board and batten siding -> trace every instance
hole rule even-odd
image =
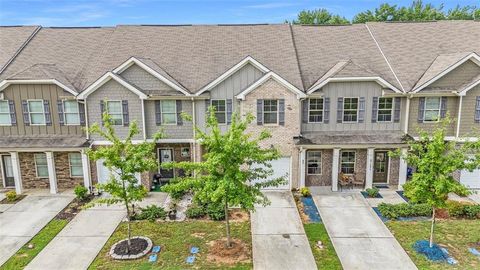
[[[142,110],[141,105],[142,101],[138,96],[117,82],[111,79],[91,94],[86,99],[87,105],[88,121],[90,126],[95,123],[102,124],[102,113],[100,107],[100,101],[117,100],[128,100],[129,122],[137,121],[139,132],[133,139],[136,140],[143,140]],[[118,126],[113,126],[117,134],[120,138],[124,138],[128,135],[129,126]],[[106,140],[95,134],[90,134],[91,138],[95,140]]]
[[[15,105],[15,109],[17,124],[14,126],[0,126],[0,136],[22,136],[63,135],[79,137],[84,137],[85,133],[82,126],[78,125],[60,125],[59,120],[57,101],[63,99],[71,99],[75,97],[72,94],[53,84],[14,84],[9,86],[4,90],[2,91],[4,100],[13,100]],[[26,126],[23,119],[22,100],[28,100],[31,99],[37,99],[48,100],[49,102],[52,125],[34,125]],[[79,106],[83,106],[81,103]]]
[[[193,139],[193,125],[191,121],[183,120],[182,125],[156,125],[155,106],[155,100],[145,100],[145,122],[147,134],[147,139],[151,139],[156,132],[161,129],[166,137],[164,139]],[[182,111],[192,116],[192,102],[189,100],[182,100]]]
[[[405,99],[402,97],[401,106],[400,122],[396,123],[393,122],[393,113],[392,116],[392,122],[378,122],[372,123],[372,115],[373,97],[382,97],[382,87],[378,84],[374,82],[337,82],[328,84],[314,93],[310,98],[318,97],[318,93],[323,97],[330,97],[330,112],[329,123],[302,123],[302,132],[336,131],[376,131],[380,130],[385,131],[401,131],[404,124],[403,116],[405,109]],[[337,101],[339,97],[365,97],[365,114],[363,123],[337,123]]]
[[[467,94],[463,98],[462,103],[462,107],[460,127],[460,136],[478,136],[480,129],[480,123],[476,123],[475,120],[476,102],[477,96],[480,96],[480,85],[478,85],[467,92]]]
[[[408,133],[409,135],[416,136],[419,134],[419,130],[430,132],[434,130],[438,127],[438,122],[433,122],[421,123],[418,121],[419,107],[419,97],[411,98],[410,105]],[[455,136],[456,130],[456,123],[458,112],[458,97],[450,96],[447,99],[447,114],[449,114],[451,119],[452,119],[452,123],[447,127],[447,132],[446,136]]]

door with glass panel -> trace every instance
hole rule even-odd
[[[14,179],[12,162],[11,157],[10,155],[3,155],[2,158],[3,172],[3,176],[5,180],[5,187],[15,187],[15,183]]]
[[[388,166],[389,164],[388,159],[389,161],[388,152],[386,151],[377,151],[375,152],[374,161],[374,165],[373,182],[376,183],[387,183],[388,181]]]
[[[160,148],[162,149],[158,149],[159,153],[159,161],[160,165],[163,163],[173,162],[173,150],[170,148]],[[174,170],[172,169],[164,169],[160,167],[160,178],[165,179],[170,179],[174,177]]]

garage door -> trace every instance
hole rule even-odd
[[[97,173],[97,179],[98,183],[104,184],[108,182],[110,178],[110,170],[106,167],[105,167],[102,159],[96,161]],[[140,178],[141,180],[140,174],[137,174],[136,177],[138,180],[139,185],[141,182]],[[114,175],[118,175],[114,172],[113,173]]]
[[[291,169],[291,158],[289,157],[282,157],[282,158],[272,161],[271,162],[272,167],[273,171],[273,175],[267,180],[270,180],[281,177],[285,177],[286,183],[277,187],[269,187],[264,189],[267,190],[286,190],[290,189]]]
[[[465,170],[461,172],[460,182],[466,186],[473,189],[480,189],[480,170],[475,170],[472,172],[470,172],[466,170]]]

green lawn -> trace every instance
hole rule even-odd
[[[159,255],[156,263],[148,263],[148,256],[137,260],[127,261],[119,261],[113,260],[109,257],[108,252],[111,246],[116,242],[126,237],[126,224],[122,222],[92,264],[89,269],[188,269],[252,269],[251,256],[250,251],[250,261],[243,263],[238,263],[234,265],[220,265],[206,260],[208,249],[208,242],[219,239],[224,237],[225,228],[223,222],[205,221],[201,221],[171,222],[158,222],[141,221],[132,223],[132,236],[136,235],[149,237],[153,241],[154,245],[160,245],[162,249]],[[231,222],[232,237],[243,240],[251,251],[251,241],[250,222]],[[198,246],[200,250],[194,265],[187,265],[185,261],[188,255],[191,246]]]
[[[312,250],[318,269],[342,269],[342,267],[332,244],[326,230],[324,225],[321,223],[308,223],[303,225]],[[316,247],[317,241],[321,241],[324,245],[324,249],[320,249]]]
[[[66,220],[53,219],[36,235],[24,246],[13,255],[5,264],[0,267],[1,270],[12,270],[23,269],[44,247],[67,225],[68,221]],[[30,249],[26,246],[30,243],[34,244],[34,248]]]
[[[443,263],[434,263],[428,260],[422,255],[415,252],[412,247],[417,240],[425,239],[429,239],[430,221],[424,221],[411,222],[401,221],[392,221],[385,223],[389,228],[417,266],[420,269],[480,269],[480,258],[476,257],[467,251],[468,248],[472,242],[480,241],[480,220],[446,220],[437,222],[435,232],[435,242],[442,246],[446,246],[455,259],[459,261],[459,265],[453,266]]]

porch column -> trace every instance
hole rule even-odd
[[[57,184],[57,180],[56,175],[54,158],[53,153],[53,152],[48,151],[50,152],[45,152],[47,161],[48,174],[50,189],[50,193],[52,194],[56,194],[58,191]]]
[[[302,148],[301,147],[300,156],[300,163],[299,161],[300,169],[300,188],[303,187],[305,187],[305,168],[306,150]]]
[[[334,148],[336,149],[333,149],[332,168],[332,191],[338,191],[338,177],[339,171],[340,153],[340,149],[338,148]]]
[[[399,172],[399,177],[398,186],[398,190],[403,190],[403,186],[406,182],[407,176],[407,164],[405,160],[401,158],[400,157]],[[408,149],[406,148],[402,148],[401,151],[401,155],[403,156],[407,154]]]
[[[374,157],[374,148],[368,148],[367,151],[366,170],[365,188],[372,188],[373,184],[373,177]]]
[[[11,159],[13,172],[15,186],[15,190],[17,194],[22,194],[23,190],[21,175],[20,162],[18,152],[10,152]]]
[[[89,161],[88,155],[87,155],[85,150],[82,150],[81,153],[82,165],[83,173],[84,187],[88,189],[90,193],[91,183],[91,179]]]

